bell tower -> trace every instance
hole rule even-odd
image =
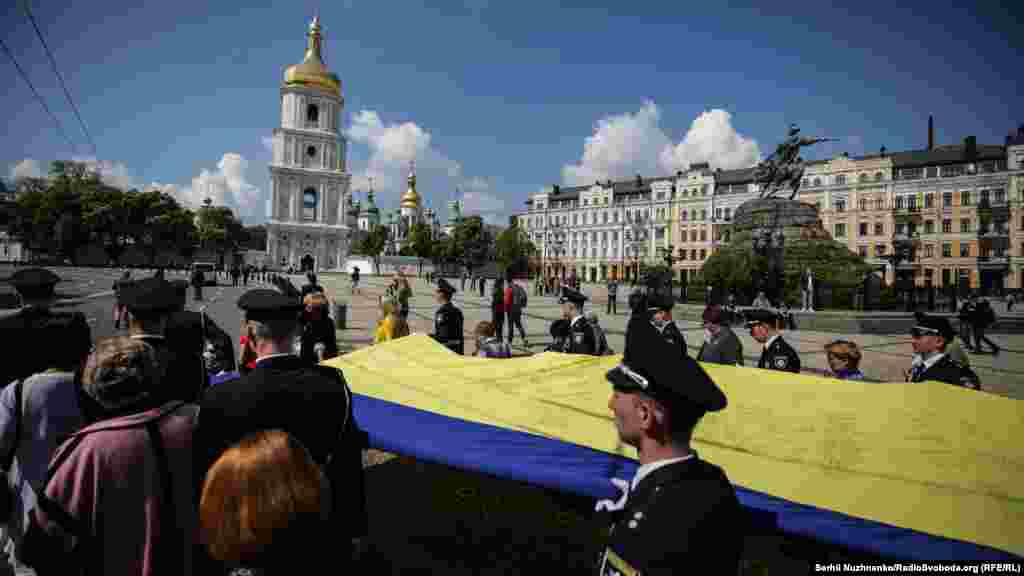
[[[341,268],[348,255],[350,231],[347,220],[351,201],[349,189],[351,177],[346,170],[346,140],[340,128],[344,103],[341,80],[324,64],[322,31],[319,18],[315,17],[309,27],[304,61],[286,68],[280,92],[280,124],[273,132],[273,156],[270,164],[271,200],[268,218],[268,262],[280,269],[294,268],[312,270]]]

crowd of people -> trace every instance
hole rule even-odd
[[[254,289],[242,295],[243,327],[239,358],[240,380],[214,385],[216,373],[236,369],[230,338],[203,313],[185,310],[188,281],[168,281],[159,276],[137,279],[125,274],[118,282],[115,315],[127,332],[95,341],[83,313],[55,310],[57,276],[46,269],[19,270],[10,278],[23,306],[0,317],[0,331],[14,353],[2,366],[5,386],[0,394],[0,451],[7,480],[0,504],[5,571],[45,574],[227,574],[230,570],[250,566],[276,573],[299,552],[314,556],[324,550],[309,543],[339,529],[358,537],[362,466],[360,453],[366,442],[351,418],[351,395],[340,372],[316,365],[337,353],[335,332],[326,313],[327,300],[313,277],[301,293],[281,278],[273,278],[279,289]],[[332,498],[331,488],[345,487]]]
[[[341,370],[319,364],[339,352],[324,290],[312,273],[299,291],[286,278],[271,276],[273,287],[247,290],[238,301],[242,332],[236,357],[229,337],[204,313],[185,310],[188,282],[123,276],[116,285],[115,319],[128,333],[94,341],[83,314],[54,311],[56,275],[46,269],[23,269],[10,278],[24,306],[0,321],[11,355],[0,376],[7,385],[0,393],[0,451],[8,481],[0,511],[8,519],[3,534],[8,569],[32,568],[40,575],[68,573],[70,567],[88,574],[291,573],[295,558],[330,561],[333,571],[343,572],[367,530],[361,454],[368,440],[353,418],[351,393]],[[652,290],[632,299],[621,363],[606,374],[612,390],[609,405],[620,440],[636,448],[641,466],[632,480],[614,479],[622,497],[597,503],[596,510],[609,512],[612,530],[598,567],[601,574],[677,573],[700,559],[735,567],[741,548],[741,510],[725,471],[699,458],[689,442],[703,414],[724,409],[727,400],[698,362],[744,365],[744,350],[727,309],[711,304],[702,312],[703,340],[694,358],[673,317],[674,297]],[[911,332],[914,355],[906,374],[908,382],[937,381],[980,389],[960,340],[947,318],[918,314]],[[595,313],[585,308],[589,298],[573,285],[558,288],[561,317],[550,324],[551,351],[602,356],[613,353]],[[520,318],[527,303],[524,289],[507,276],[492,285],[492,313],[510,326],[505,339],[500,321],[481,321],[474,328],[471,354],[486,358],[510,358],[514,326],[526,342]],[[782,319],[777,309],[753,308],[742,315],[749,333],[762,347],[757,368],[800,373],[800,356],[779,331]],[[456,288],[442,277],[433,286],[438,307],[431,336],[456,354],[465,354],[464,316],[451,300]],[[410,283],[399,273],[380,302],[381,317],[374,339],[378,343],[408,335]],[[860,381],[862,350],[854,341],[836,340],[824,346],[832,377]],[[238,369],[242,377],[215,384],[209,366],[222,373]]]

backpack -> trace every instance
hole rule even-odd
[[[521,285],[513,283],[513,292],[512,296],[513,306],[517,308],[525,308],[529,299],[526,290]]]

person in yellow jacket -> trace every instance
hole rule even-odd
[[[396,338],[409,335],[409,327],[407,323],[396,310],[395,301],[388,299],[382,299],[380,304],[381,310],[381,316],[377,326],[374,341],[375,344]]]

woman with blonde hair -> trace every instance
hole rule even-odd
[[[381,300],[380,306],[381,310],[381,316],[375,333],[374,344],[379,343],[389,340],[409,335],[410,332],[408,324],[397,311],[396,301],[386,298]]]
[[[861,351],[856,343],[837,339],[824,347],[830,369],[830,376],[844,380],[864,380],[864,375],[859,369],[859,363],[861,359]]]
[[[232,569],[244,568],[268,575],[292,573],[297,557],[306,563],[318,555],[325,560],[332,550],[324,537],[330,509],[330,484],[306,448],[295,438],[280,430],[259,431],[224,451],[206,473],[201,495],[199,514],[200,539],[212,557]]]

